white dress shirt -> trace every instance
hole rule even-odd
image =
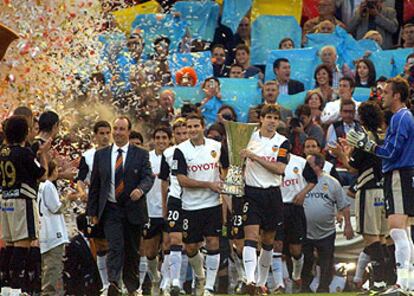
[[[338,99],[334,101],[332,101],[327,103],[324,108],[321,115],[321,123],[326,124],[334,122],[341,120],[340,112],[341,100],[342,99]],[[359,106],[361,103],[357,101],[353,98],[350,99],[355,102],[356,106],[356,108],[355,119],[358,120],[358,115],[357,110]]]
[[[125,163],[129,147],[129,141],[127,144],[122,147],[119,147],[115,144],[113,144],[111,152],[111,175],[110,194],[108,200],[115,203],[117,202],[115,195],[115,169],[116,161],[118,154],[118,149],[120,148],[122,149],[123,165],[123,166],[125,170]]]

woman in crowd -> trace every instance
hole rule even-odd
[[[364,58],[359,60],[358,60],[356,64],[356,68],[355,79],[356,87],[361,87],[370,88],[375,86],[376,82],[376,72],[375,67],[371,60]]]
[[[321,115],[324,105],[324,100],[320,91],[316,90],[311,90],[306,95],[304,103],[310,107],[311,111],[311,117],[313,122],[320,124],[320,119]]]
[[[314,73],[315,87],[315,89],[319,91],[322,95],[322,96],[324,103],[328,102],[333,101],[335,100],[337,96],[332,87],[333,79],[332,71],[331,71],[327,65],[321,64],[316,69]]]

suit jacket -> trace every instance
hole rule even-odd
[[[291,95],[304,91],[304,84],[301,82],[296,80],[290,79],[288,82],[288,94]]]
[[[124,168],[124,180],[125,186],[124,193],[118,202],[124,208],[127,219],[132,224],[145,224],[148,219],[145,194],[150,190],[154,182],[154,178],[149,160],[149,153],[145,150],[130,144],[127,153]],[[111,146],[98,150],[95,154],[90,186],[87,210],[89,216],[97,216],[100,220],[110,193],[110,187],[112,175],[111,160],[112,144]],[[139,200],[135,201],[131,200],[130,195],[132,191],[137,188],[141,189],[145,193]]]
[[[97,265],[94,259],[90,249],[82,235],[79,234],[72,238],[70,244],[66,247],[64,265],[63,279],[65,295],[77,295],[82,296],[86,295],[89,296],[100,295],[100,291],[102,288],[102,284]]]

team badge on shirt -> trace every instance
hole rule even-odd
[[[294,173],[297,174],[299,173],[299,168],[298,167],[294,167],[293,170]]]
[[[273,153],[274,152],[277,152],[279,148],[277,145],[274,145],[272,148]]]
[[[328,189],[328,184],[323,184],[322,189],[324,192],[327,192],[329,188]]]
[[[211,151],[211,156],[214,158],[216,158],[217,154],[218,153],[214,150]]]
[[[169,225],[171,228],[175,226],[175,222],[174,221],[170,221],[169,224]]]

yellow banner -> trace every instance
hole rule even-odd
[[[298,23],[300,24],[301,20],[303,0],[254,0],[253,3],[252,8],[251,21],[253,22],[258,16],[263,15],[287,15],[294,16]]]
[[[121,30],[127,34],[130,34],[131,26],[137,15],[142,14],[148,14],[157,13],[161,12],[161,8],[157,1],[151,0],[151,1],[138,5],[128,8],[112,12],[114,16],[118,26]]]

